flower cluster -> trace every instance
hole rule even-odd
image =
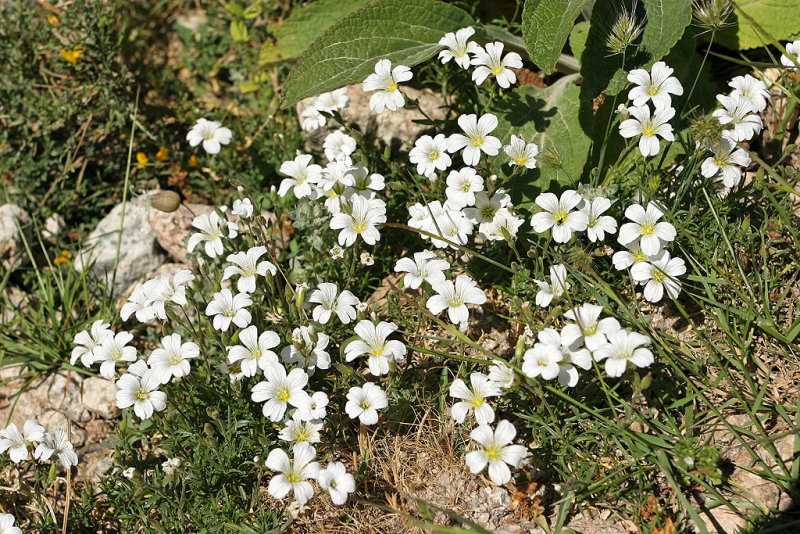
[[[9,424],[6,428],[0,431],[0,454],[8,451],[10,459],[17,464],[28,459],[31,448],[35,448],[33,452],[34,459],[41,462],[45,462],[55,455],[66,470],[78,464],[78,458],[64,428],[56,427],[49,433],[36,419],[27,419],[24,424],[21,432],[14,423]]]

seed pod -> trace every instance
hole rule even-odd
[[[175,212],[181,205],[181,199],[179,194],[173,191],[167,190],[162,190],[151,197],[151,205],[158,210],[167,213]]]

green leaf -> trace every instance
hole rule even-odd
[[[588,0],[527,0],[524,4],[522,29],[527,49],[532,60],[538,66],[546,73],[552,73],[575,21]]]
[[[258,90],[259,86],[257,83],[250,81],[244,81],[239,83],[239,90],[243,93],[247,93],[252,92]]]
[[[311,43],[340,18],[367,4],[370,0],[319,0],[304,7],[293,9],[289,17],[274,30],[275,42],[265,42],[259,53],[259,62],[263,65],[295,60],[306,50]]]
[[[258,17],[262,12],[262,6],[260,2],[256,2],[245,9],[242,16],[246,19],[252,19]]]
[[[241,20],[235,20],[231,22],[230,27],[231,36],[235,42],[246,42],[249,38],[248,30],[246,24]]]
[[[640,22],[646,16],[646,23],[637,45],[629,47],[624,58],[623,66],[623,55],[611,55],[606,43],[607,38],[625,3],[630,13],[630,1],[622,2],[618,0],[598,0],[593,9],[591,25],[585,48],[580,59],[584,79],[581,90],[581,98],[586,99],[594,98],[602,92],[611,95],[619,93],[627,84],[627,72],[637,68],[649,69],[654,63],[664,57],[678,41],[691,21],[691,3],[687,0],[643,0],[637,4],[636,17]]]
[[[753,18],[760,27],[778,40],[792,40],[800,36],[800,6],[796,0],[740,0],[736,3],[746,14]],[[732,23],[738,21],[737,25],[719,33],[718,37],[721,44],[732,49],[748,49],[760,47],[768,41],[759,33],[748,20],[734,9],[728,21]]]
[[[434,0],[378,0],[346,16],[327,29],[309,48],[291,70],[285,83],[281,106],[285,108],[302,99],[352,83],[361,82],[374,71],[375,64],[382,59],[388,59],[395,64],[413,66],[434,56],[442,48],[437,42],[448,32],[453,32],[474,22],[469,14],[459,8]]]
[[[243,9],[240,4],[234,3],[229,3],[225,6],[227,11],[236,17],[242,17],[244,13]]]
[[[569,38],[569,42],[572,54],[580,63],[580,59],[585,49],[590,25],[589,21],[583,21],[576,24],[571,31]]]
[[[585,131],[591,131],[592,112],[590,104],[579,100],[580,89],[573,84],[578,75],[570,75],[562,78],[546,89],[524,86],[513,90],[492,109],[498,118],[498,127],[493,133],[505,145],[509,143],[512,134],[523,137],[526,142],[535,142],[539,147],[536,168],[511,178],[509,189],[517,203],[531,201],[539,193],[548,189],[553,182],[563,185],[574,184],[580,176],[590,147],[590,138]],[[509,157],[502,151],[493,161],[493,171],[497,174],[510,175]]]

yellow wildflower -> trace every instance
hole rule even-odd
[[[78,60],[83,54],[83,48],[80,44],[71,50],[61,49],[60,53],[63,58],[73,64],[76,64]]]
[[[47,20],[51,25],[56,26],[60,26],[60,22],[58,18],[53,14],[50,14],[47,16]]]
[[[190,167],[194,167],[198,166],[198,161],[195,155],[191,155],[189,159],[189,165]]]
[[[169,155],[169,151],[166,147],[162,146],[156,154],[156,159],[159,163],[160,162],[164,161],[168,156]]]
[[[137,168],[142,168],[149,162],[149,158],[147,156],[144,152],[137,152],[136,157],[138,163]]]
[[[60,255],[53,260],[53,264],[57,266],[63,264],[70,265],[71,261],[69,257],[70,255],[68,250],[62,250]]]

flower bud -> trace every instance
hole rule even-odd
[[[158,210],[167,213],[175,212],[181,205],[181,199],[179,194],[170,190],[162,190],[151,197],[151,205]]]

